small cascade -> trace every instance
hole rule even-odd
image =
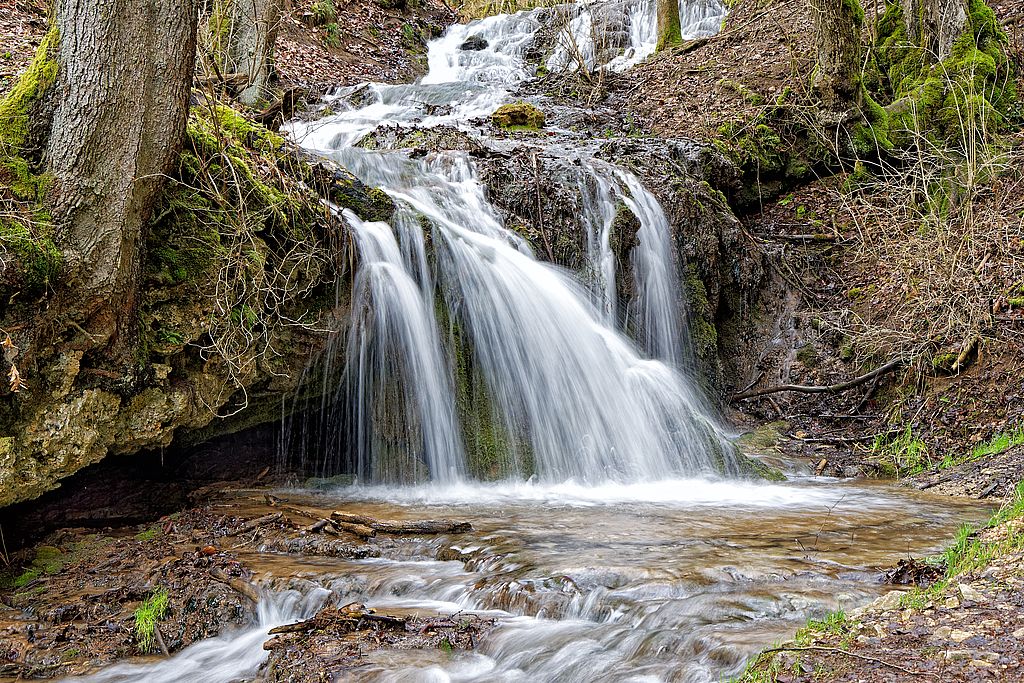
[[[674,259],[670,225],[659,202],[632,173],[620,169],[615,172],[627,191],[621,197],[639,221],[638,242],[631,255],[637,290],[634,306],[639,320],[643,346],[646,353],[679,368],[683,360],[684,335],[681,325],[683,300],[679,292],[679,273]]]
[[[308,618],[314,614],[329,596],[329,591],[322,588],[315,588],[304,594],[293,590],[266,593],[257,606],[257,622],[244,629],[226,632],[219,636],[198,642],[171,657],[155,663],[120,664],[108,667],[93,675],[66,680],[81,683],[178,683],[182,681],[202,681],[206,683],[230,683],[255,677],[260,666],[268,656],[262,646],[272,628]]]

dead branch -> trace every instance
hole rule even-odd
[[[281,519],[284,514],[280,512],[273,513],[251,520],[243,524],[229,535],[236,536],[246,532],[262,525],[271,523]]]
[[[464,533],[472,530],[471,524],[467,522],[448,520],[426,520],[410,522],[383,521],[360,515],[350,514],[337,511],[332,513],[332,517],[336,522],[360,526],[376,532],[395,535],[410,534],[425,534]]]
[[[790,647],[780,647],[770,648],[762,651],[763,654],[776,652],[795,651],[817,651],[837,653],[864,660],[873,662],[914,675],[936,676],[932,672],[912,670],[900,666],[884,660],[852,652],[839,648],[819,646],[794,646]]]
[[[872,371],[853,379],[838,384],[822,386],[783,385],[737,394],[731,397],[730,401],[738,401],[777,393],[788,392],[811,394],[826,393],[839,393],[858,386],[894,370],[903,364],[902,359],[895,359]]]

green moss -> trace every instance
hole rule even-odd
[[[52,226],[47,222],[32,222],[27,225],[17,221],[7,222],[0,220],[0,250],[13,258],[17,266],[7,268],[4,273],[7,284],[28,295],[35,295],[41,293],[57,281],[62,270],[63,256],[51,238]]]
[[[507,129],[513,127],[524,129],[535,130],[541,128],[545,125],[545,115],[540,109],[528,103],[520,101],[519,102],[502,105],[490,116],[494,125]]]
[[[20,157],[28,141],[32,108],[35,102],[39,100],[56,80],[58,69],[56,55],[59,45],[59,31],[53,27],[42,40],[30,65],[10,92],[0,103],[0,157]]]
[[[904,147],[914,143],[916,135],[923,133],[935,141],[958,142],[981,131],[995,132],[1004,126],[1018,102],[1018,94],[1012,77],[1013,67],[1007,56],[1008,41],[993,12],[983,0],[969,0],[966,31],[954,42],[950,55],[937,64],[907,33],[899,3],[889,3],[879,22],[874,60],[880,77],[870,81],[878,93],[896,104],[889,109],[888,138],[893,145]]]
[[[687,264],[686,287],[686,292],[691,314],[690,326],[692,342],[694,346],[694,351],[706,367],[712,367],[717,360],[718,346],[718,332],[714,322],[715,312],[712,307],[703,281],[692,264]]]
[[[167,590],[160,587],[134,611],[135,627],[135,636],[140,652],[147,653],[153,648],[156,627],[159,621],[165,617],[169,609],[169,596]]]
[[[528,444],[510,433],[497,409],[475,358],[473,350],[460,325],[453,320],[444,301],[439,300],[436,306],[436,313],[440,327],[449,331],[449,347],[451,351],[457,414],[462,427],[469,471],[474,478],[490,481],[513,477],[527,478],[534,473],[535,466]]]

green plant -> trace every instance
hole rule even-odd
[[[341,47],[340,29],[337,23],[332,22],[324,26],[325,35],[324,36],[324,42],[328,47],[337,48]]]
[[[337,17],[337,12],[333,0],[318,0],[311,8],[312,18],[314,25],[322,26],[335,22]]]
[[[166,588],[159,588],[134,611],[135,625],[135,635],[140,650],[145,653],[152,649],[158,622],[165,617],[169,609],[169,596]]]
[[[931,457],[927,445],[919,438],[914,435],[911,427],[907,426],[904,430],[897,432],[895,437],[890,433],[877,435],[872,444],[871,450],[872,456],[876,458],[879,466],[883,471],[896,477],[909,476],[923,472],[931,466]]]

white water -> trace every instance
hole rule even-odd
[[[257,623],[245,629],[226,632],[219,636],[196,643],[170,658],[154,663],[137,663],[114,665],[90,676],[67,679],[79,683],[180,683],[186,682],[225,683],[254,678],[260,666],[266,659],[268,654],[261,646],[268,638],[267,632],[275,627],[311,617],[323,604],[330,592],[323,589],[315,589],[304,595],[292,590],[268,593],[259,603]]]
[[[453,409],[452,378],[433,319],[435,281],[449,318],[471,341],[474,363],[483,377],[503,450],[499,472],[554,482],[633,482],[736,472],[730,445],[679,368],[685,341],[681,336],[681,302],[669,224],[657,200],[634,174],[605,162],[579,158],[594,193],[583,192],[580,230],[587,232],[592,265],[589,283],[535,258],[522,238],[505,229],[500,215],[489,203],[470,157],[458,152],[435,153],[422,160],[352,148],[353,143],[376,126],[397,123],[431,126],[492,109],[533,72],[523,57],[548,9],[457,25],[429,46],[430,73],[414,86],[363,86],[357,98],[350,90],[336,103],[344,110],[311,124],[295,124],[291,132],[304,146],[337,159],[369,185],[382,187],[400,204],[400,243],[394,241],[389,226],[348,219],[364,258],[357,284],[372,273],[379,282],[370,297],[357,298],[348,362],[358,364],[352,394],[357,422],[358,475],[368,481],[458,481],[467,470]],[[616,263],[609,244],[619,201],[637,217],[640,227],[633,255],[636,299],[630,306],[640,348],[617,329]],[[436,273],[428,276],[421,238],[413,245],[412,212],[429,222]],[[384,466],[382,453],[404,450],[405,467]],[[487,42],[483,50],[463,50],[459,47],[473,35]],[[613,5],[579,5],[568,11],[609,12]],[[711,6],[705,3],[689,15],[698,25]],[[377,253],[386,241],[390,256],[382,260]],[[406,381],[407,391],[395,390],[399,375]]]

